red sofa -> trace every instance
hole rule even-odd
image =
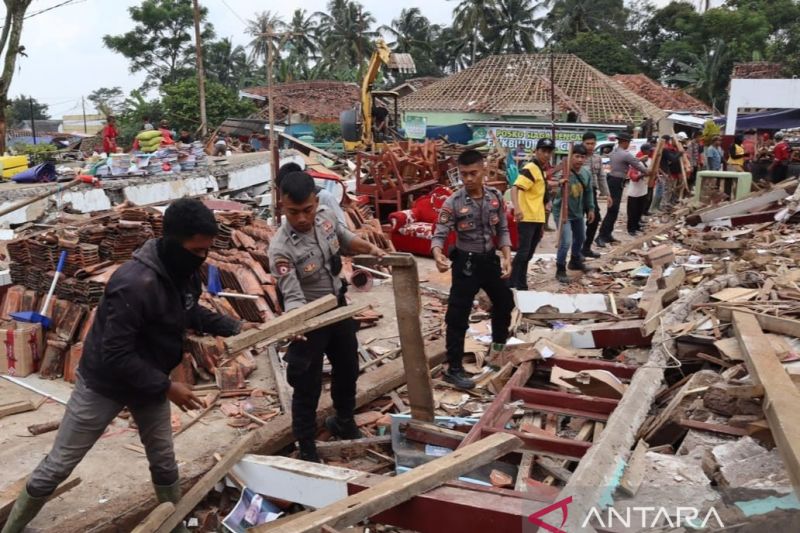
[[[452,194],[452,189],[445,187],[438,187],[429,194],[418,198],[414,203],[411,209],[394,212],[389,215],[389,221],[391,225],[391,241],[397,250],[423,256],[432,256],[431,249],[431,242],[436,221],[440,210],[446,199]],[[512,248],[516,250],[518,243],[518,232],[511,205],[507,205],[508,209],[508,220],[512,244]],[[445,243],[445,254],[455,241],[455,233],[451,231]]]

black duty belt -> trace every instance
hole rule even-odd
[[[470,258],[479,259],[492,257],[496,256],[496,250],[492,250],[488,252],[482,252],[484,253],[476,252],[470,252],[466,251],[456,248],[458,254],[466,256]]]
[[[610,178],[614,178],[624,180],[627,178],[623,177],[615,176],[611,174],[609,174],[608,177]]]

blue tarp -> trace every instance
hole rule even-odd
[[[761,130],[776,130],[800,127],[800,109],[776,109],[773,110],[743,115],[738,115],[736,123],[736,130],[741,131],[750,129]],[[724,126],[727,118],[723,117],[715,120],[715,123]]]
[[[47,162],[35,166],[17,174],[12,177],[12,181],[19,183],[25,183],[46,182],[55,181],[55,167],[53,163]]]

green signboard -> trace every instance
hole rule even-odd
[[[414,116],[406,116],[404,122],[404,128],[407,139],[423,139],[426,137],[427,123],[426,117]]]

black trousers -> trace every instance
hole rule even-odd
[[[542,237],[544,223],[530,222],[518,222],[519,246],[512,263],[512,273],[509,281],[510,287],[519,290],[528,290],[527,279],[527,271],[529,262],[533,256],[538,245]]]
[[[323,356],[327,355],[332,367],[331,395],[337,415],[342,418],[352,418],[355,407],[356,383],[359,371],[357,330],[358,326],[356,320],[348,319],[305,334],[307,340],[291,344],[285,357],[287,364],[287,381],[293,387],[292,406],[292,427],[295,438],[299,441],[315,440],[316,432],[316,413],[322,389],[322,378]]]
[[[598,193],[597,189],[594,189],[594,220],[590,223],[587,222],[586,229],[586,236],[583,248],[585,251],[591,250],[591,246],[597,233],[598,229],[602,220],[602,218],[598,202]]]
[[[480,289],[484,289],[492,303],[491,320],[493,343],[505,343],[508,337],[512,309],[514,305],[512,293],[505,280],[501,278],[500,259],[495,253],[483,254],[469,254],[456,249],[452,255],[452,281],[445,320],[446,326],[446,344],[447,358],[451,369],[462,369],[465,338],[470,314],[475,296]]]
[[[627,205],[627,231],[630,233],[636,232],[641,230],[641,221],[642,217],[645,212],[648,205],[647,195],[639,197],[634,197],[628,196]]]
[[[612,200],[612,205],[608,208],[599,230],[599,238],[608,241],[612,238],[612,233],[618,216],[625,183],[625,179],[618,177],[609,175],[607,178],[610,196]]]
[[[788,172],[788,165],[778,164],[772,169],[771,176],[771,181],[774,183],[778,183],[786,179]]]

